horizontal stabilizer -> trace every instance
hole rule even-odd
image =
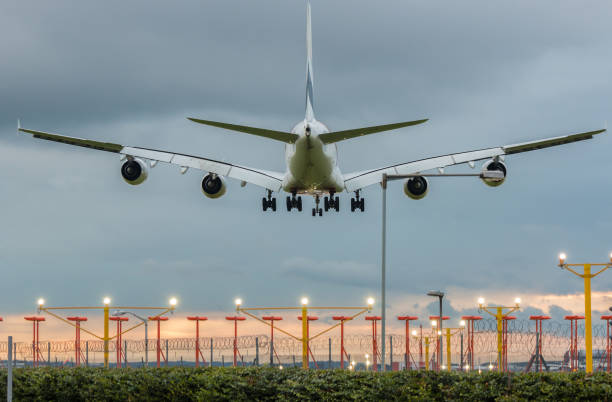
[[[327,133],[319,135],[319,138],[323,143],[328,144],[375,133],[398,129],[404,127],[421,124],[429,120],[427,119],[423,119],[421,120],[411,121],[377,126],[367,127],[335,132]]]
[[[221,128],[233,131],[241,132],[249,134],[263,137],[291,144],[296,142],[299,137],[297,134],[266,129],[231,124],[219,122],[197,119],[188,117],[189,120],[197,123]]]

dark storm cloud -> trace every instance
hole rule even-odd
[[[3,231],[0,237],[0,261],[12,286],[5,294],[4,304],[17,311],[42,294],[59,303],[91,300],[112,292],[116,299],[154,304],[169,294],[179,294],[185,309],[226,308],[237,294],[256,304],[287,304],[304,294],[322,302],[360,303],[366,294],[377,295],[380,257],[380,197],[377,185],[365,190],[368,212],[353,217],[346,211],[314,221],[307,215],[264,214],[258,209],[263,190],[230,182],[227,196],[217,201],[204,199],[199,190],[202,173],[190,171],[182,177],[175,167],[157,166],[146,183],[136,189],[121,182],[117,156],[50,144],[15,134],[16,119],[33,128],[122,143],[187,152],[267,169],[284,170],[282,147],[274,142],[196,125],[184,119],[189,115],[286,130],[303,117],[305,84],[304,1],[245,1],[167,2],[1,2],[0,7],[0,177]],[[345,172],[442,154],[597,128],[610,118],[610,47],[612,8],[608,2],[526,1],[498,4],[482,1],[455,2],[391,1],[382,4],[363,1],[313,2],[315,109],[318,119],[338,129],[428,117],[432,120],[421,126],[340,143],[340,165]],[[430,288],[495,289],[554,293],[577,292],[581,283],[553,266],[556,254],[564,248],[574,260],[604,258],[609,250],[611,142],[607,136],[585,143],[508,158],[510,176],[504,185],[494,190],[471,180],[432,180],[430,195],[422,202],[410,202],[395,183],[389,189],[389,292],[421,294]],[[593,287],[605,291],[612,282],[602,275]],[[80,285],[67,285],[66,277]]]

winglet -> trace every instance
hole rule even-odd
[[[18,119],[17,122],[17,126],[18,132],[21,128],[21,126],[20,119]]]

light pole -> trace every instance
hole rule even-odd
[[[143,322],[145,331],[145,367],[148,367],[148,321],[146,318],[129,311],[119,310],[114,312],[112,315],[115,316],[122,316],[128,314],[139,320]]]
[[[490,170],[485,170],[480,173],[472,174],[468,173],[464,174],[447,174],[443,173],[435,174],[398,174],[392,175],[385,173],[382,174],[381,184],[382,192],[382,218],[381,249],[382,253],[381,258],[381,334],[382,341],[381,350],[381,365],[382,371],[385,371],[385,359],[386,349],[385,345],[386,333],[386,208],[387,210],[386,194],[388,181],[414,178],[431,177],[478,177],[482,179],[503,180],[505,176],[502,171]]]
[[[520,298],[515,298],[515,306],[508,307],[500,306],[486,306],[484,298],[478,298],[479,311],[484,311],[496,318],[497,327],[497,357],[498,371],[502,372],[502,368],[503,343],[504,345],[503,336],[503,322],[504,318],[508,317],[511,313],[520,309]]]
[[[443,324],[443,298],[445,294],[441,291],[428,291],[427,296],[438,297],[439,301],[439,307],[438,326],[438,330],[439,336],[438,334],[439,349],[437,358],[438,362],[438,367],[440,367],[442,363],[442,357],[443,353],[442,352],[443,344],[442,340]]]
[[[565,262],[567,257],[565,253],[561,253],[559,256],[559,266],[561,269],[565,269],[584,280],[585,314],[585,338],[586,360],[586,373],[593,373],[592,348],[592,328],[591,305],[591,278],[595,277],[607,269],[612,266],[612,252],[610,255],[610,262],[606,263],[582,263],[568,264]],[[604,267],[595,273],[591,275],[591,267]],[[583,267],[583,273],[576,272],[572,267]]]

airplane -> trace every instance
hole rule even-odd
[[[495,187],[503,183],[508,172],[504,156],[590,139],[595,135],[607,131],[603,129],[526,142],[433,157],[378,168],[343,174],[338,165],[337,143],[354,138],[425,123],[428,119],[424,119],[338,131],[330,131],[327,126],[315,118],[314,109],[311,13],[310,0],[306,3],[306,75],[305,118],[296,124],[291,131],[280,131],[232,124],[189,117],[192,122],[262,137],[285,143],[285,158],[287,169],[285,173],[252,168],[191,155],[91,140],[22,128],[18,120],[18,131],[31,134],[36,138],[121,154],[121,175],[126,182],[132,185],[139,185],[147,179],[150,168],[161,162],[180,166],[180,171],[184,174],[190,167],[205,172],[200,188],[206,197],[215,199],[225,195],[227,188],[225,178],[238,179],[243,187],[248,183],[265,188],[267,196],[262,198],[262,209],[276,211],[277,205],[273,193],[284,191],[289,194],[286,198],[287,211],[295,210],[302,211],[302,195],[313,196],[315,205],[312,209],[312,216],[323,216],[323,210],[320,206],[322,196],[325,210],[340,211],[340,201],[337,194],[345,191],[356,195],[351,198],[351,212],[365,211],[365,201],[359,192],[364,188],[382,181],[382,175],[418,175],[405,180],[403,187],[406,196],[416,200],[424,198],[428,192],[429,186],[427,179],[420,175],[427,171],[466,163],[473,169],[476,161],[484,161],[481,178],[487,185]],[[483,172],[492,172],[488,176]]]

